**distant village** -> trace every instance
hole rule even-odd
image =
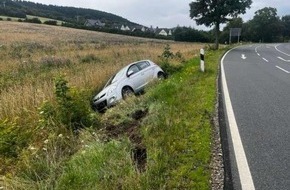
[[[118,29],[122,31],[139,32],[149,32],[153,33],[157,35],[166,36],[172,36],[172,29],[162,28],[157,28],[159,27],[154,28],[151,26],[150,28],[143,26],[138,25],[132,26],[130,26],[122,24],[112,24],[114,25],[110,26],[111,28]],[[106,23],[105,23],[100,20],[91,19],[87,19],[84,24],[87,27],[99,28],[103,28],[106,27]]]

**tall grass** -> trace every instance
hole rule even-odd
[[[203,44],[179,43],[168,41],[145,39],[51,26],[8,22],[1,21],[0,26],[1,30],[0,41],[0,136],[0,175],[12,176],[8,181],[7,189],[49,189],[82,188],[85,184],[92,189],[100,188],[111,189],[141,189],[145,187],[163,188],[160,185],[167,178],[163,176],[156,177],[156,182],[147,180],[155,175],[162,173],[169,162],[169,155],[165,162],[154,165],[154,169],[143,174],[132,160],[136,146],[143,148],[139,132],[134,130],[143,124],[134,118],[134,114],[141,112],[139,107],[122,105],[129,109],[122,109],[120,114],[109,111],[102,119],[90,109],[90,102],[93,95],[100,90],[108,78],[123,66],[131,62],[142,59],[150,59],[158,64],[164,62],[161,56],[168,43],[175,56],[169,63],[177,67],[184,64],[182,60],[186,60],[198,54]],[[151,149],[148,163],[150,167],[155,156],[167,156],[156,149]],[[147,103],[136,103],[142,107],[141,113],[147,114],[147,112],[160,104],[153,104],[148,107]],[[178,86],[177,81],[166,87],[166,92],[171,95]],[[156,125],[170,124],[169,118],[159,115],[160,123],[156,120]],[[106,133],[108,129],[117,131],[118,135],[107,137]],[[168,103],[173,103],[175,97],[168,97]],[[57,95],[57,90],[64,90],[61,96]],[[89,127],[84,131],[78,130],[84,126]],[[88,173],[82,173],[82,168],[86,168]],[[172,105],[171,115],[175,111]],[[167,140],[173,141],[163,136],[159,136]],[[132,139],[138,141],[131,144]],[[156,94],[151,97],[159,98]],[[149,127],[154,124],[146,123]],[[61,81],[61,88],[57,87]],[[88,170],[93,168],[99,168],[96,170]],[[106,176],[102,175],[102,170]],[[63,78],[59,79],[60,74]]]
[[[67,164],[65,168],[63,173],[58,181],[57,189],[64,189],[62,190],[70,189],[74,190],[83,189],[105,189],[109,190],[120,189],[137,189],[141,188],[136,185],[140,179],[136,172],[135,168],[132,164],[131,159],[131,144],[127,141],[123,140],[121,141],[111,141],[107,143],[97,142],[90,144],[80,152],[73,157]]]
[[[193,56],[198,53],[198,49],[204,45],[200,44],[178,43],[167,41],[154,40],[94,32],[70,29],[53,26],[37,25],[25,23],[0,22],[1,27],[0,44],[0,53],[1,57],[0,64],[0,97],[1,103],[0,118],[12,118],[20,116],[25,109],[31,112],[35,112],[40,103],[45,99],[52,100],[52,78],[60,74],[64,74],[72,87],[91,89],[93,92],[98,90],[111,75],[123,66],[131,62],[142,59],[150,59],[158,63],[160,60],[158,57],[162,52],[165,45],[169,43],[173,52],[181,52],[185,59]]]

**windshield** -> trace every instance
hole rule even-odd
[[[104,87],[105,88],[110,85],[114,83],[120,79],[124,74],[126,70],[126,67],[122,69],[116,74],[110,78]]]

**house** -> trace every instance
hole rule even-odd
[[[168,35],[165,29],[161,29],[157,31],[158,36],[159,35],[166,36]]]
[[[123,25],[122,25],[120,29],[120,30],[125,31],[130,31],[131,30],[129,26]]]
[[[167,29],[163,28],[164,29],[160,28],[161,29],[157,28],[156,28],[155,32],[157,35],[168,36],[172,36],[172,30],[171,29]]]
[[[88,27],[104,27],[105,25],[106,24],[100,21],[101,20],[87,19],[84,25]]]
[[[142,26],[134,26],[132,30],[132,32],[138,32],[136,31],[146,32],[148,29],[146,27]]]

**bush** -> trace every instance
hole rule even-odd
[[[162,62],[160,65],[160,66],[162,69],[166,74],[167,75],[171,75],[175,73],[175,72],[179,72],[182,68],[182,66],[175,65],[171,64],[168,62]]]
[[[55,84],[56,106],[49,102],[45,102],[40,109],[42,125],[44,126],[51,127],[58,123],[65,126],[70,129],[76,132],[81,128],[90,127],[98,127],[99,121],[97,114],[91,110],[89,101],[85,97],[86,92],[67,87],[67,82],[61,75],[55,79]]]
[[[164,47],[164,51],[163,52],[159,58],[161,58],[161,63],[160,65],[161,67],[167,75],[170,75],[174,73],[175,72],[180,71],[181,67],[181,66],[174,65],[170,64],[169,60],[172,60],[177,57],[178,61],[184,62],[184,60],[181,53],[179,52],[177,52],[174,56],[174,53],[170,51],[172,50],[168,44]]]
[[[48,20],[43,22],[45,23],[43,24],[52,25],[57,25],[57,21],[53,20]]]
[[[31,19],[26,18],[25,21],[26,22],[32,23],[41,24],[42,23],[40,19],[36,17]]]
[[[173,52],[171,52],[171,49],[168,43],[164,48],[164,50],[161,56],[164,60],[166,62],[168,62],[168,60],[173,58],[174,56]]]

